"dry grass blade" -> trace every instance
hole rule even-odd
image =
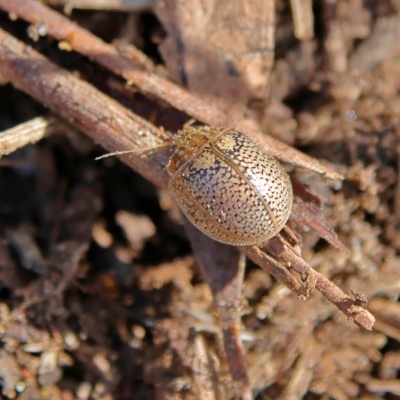
[[[322,214],[322,210],[317,206],[312,204],[307,204],[303,202],[299,201],[294,205],[290,219],[294,221],[301,226],[308,226],[316,231],[325,239],[331,244],[338,249],[346,253],[350,252],[348,248],[340,241],[334,233],[329,225],[324,219]]]
[[[47,136],[59,130],[61,124],[63,124],[62,120],[54,116],[46,118],[42,117],[38,117],[32,120],[5,131],[1,132],[0,139],[0,157],[11,154],[18,149],[25,146],[30,143],[35,143]],[[66,127],[65,122],[64,125]]]

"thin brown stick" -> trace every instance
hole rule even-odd
[[[244,253],[250,259],[262,268],[271,275],[274,276],[277,281],[283,284],[289,288],[293,292],[300,295],[301,285],[291,273],[285,268],[273,260],[271,256],[262,251],[259,247],[255,246],[246,246],[240,248]]]
[[[310,279],[315,282],[315,288],[331,302],[352,321],[361,328],[371,331],[375,323],[375,319],[371,313],[362,307],[358,298],[352,299],[327,278],[313,269],[298,255],[287,246],[279,235],[264,243],[264,249],[276,257],[284,262],[300,274],[303,280]]]
[[[314,171],[323,174],[332,179],[343,179],[342,175],[337,173],[325,165],[299,151],[257,131],[248,129],[239,121],[232,120],[220,111],[210,106],[178,86],[152,73],[136,70],[128,59],[121,56],[114,47],[107,44],[84,29],[79,27],[71,21],[41,4],[30,0],[0,0],[0,8],[7,12],[14,14],[18,17],[24,19],[37,26],[44,26],[49,34],[57,39],[68,42],[72,49],[87,56],[132,83],[145,93],[151,94],[165,101],[198,120],[213,126],[230,126],[245,133],[258,143],[266,150],[282,161],[294,164]]]
[[[136,151],[120,158],[147,179],[160,187],[166,187],[168,176],[165,170],[166,160],[157,152],[151,156],[142,150],[153,147],[162,142],[160,138],[166,137],[164,133],[146,121],[108,97],[90,85],[76,78],[71,74],[51,63],[38,53],[9,35],[4,31],[0,29],[0,73],[7,77],[12,84],[30,95],[63,117],[109,151],[115,151],[123,149],[131,149]]]
[[[231,373],[238,390],[238,398],[245,400],[252,400],[251,388],[246,368],[243,344],[240,337],[241,327],[241,310],[243,279],[245,266],[245,257],[234,247],[219,243],[211,239],[200,232],[190,223],[186,220],[186,230],[190,239],[204,277],[207,279],[213,294],[216,314],[218,320],[218,324],[222,329],[225,351]]]

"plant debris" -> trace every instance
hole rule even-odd
[[[181,0],[170,2],[62,1],[0,0],[0,174],[0,375],[2,396],[11,399],[240,399],[395,398],[400,395],[399,367],[400,311],[397,301],[400,284],[400,180],[399,176],[400,82],[400,6],[395,2],[324,1],[313,5],[311,1],[219,2],[198,3]],[[285,164],[292,180],[296,199],[292,216],[280,234],[260,246],[232,247],[219,244],[201,234],[182,217],[167,190],[170,137],[192,117],[205,124],[232,127],[248,135]],[[116,158],[94,159],[106,152],[133,150]]]

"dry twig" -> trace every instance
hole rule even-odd
[[[107,44],[84,29],[79,27],[71,21],[37,2],[21,0],[0,0],[0,7],[4,10],[28,21],[36,26],[44,26],[48,34],[59,40],[68,42],[71,48],[97,62],[116,74],[122,76],[130,83],[136,86],[142,91],[153,95],[200,121],[213,126],[230,126],[245,133],[261,145],[265,149],[279,159],[286,162],[293,163],[301,167],[310,169],[333,179],[342,179],[343,177],[330,168],[323,165],[316,160],[278,141],[258,132],[247,129],[240,121],[229,120],[226,115],[208,105],[176,85],[156,75],[147,72],[135,70],[130,61],[120,55],[115,48]]]
[[[30,143],[36,143],[46,136],[50,135],[56,131],[60,130],[60,125],[64,121],[54,116],[46,118],[42,117],[38,117],[32,120],[2,132],[0,136],[0,157],[10,154],[18,149],[23,147]]]

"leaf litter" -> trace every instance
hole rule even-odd
[[[261,130],[319,160],[323,165],[346,178],[340,182],[289,164],[288,168],[322,210],[323,218],[351,251],[348,255],[327,244],[316,231],[294,220],[288,224],[301,238],[299,248],[306,263],[355,298],[354,308],[366,305],[377,319],[373,332],[367,332],[348,322],[336,308],[311,289],[316,285],[293,272],[296,281],[306,285],[304,295],[296,295],[248,261],[242,294],[228,307],[212,300],[215,286],[204,283],[198,258],[193,257],[182,224],[168,196],[112,158],[100,164],[92,161],[101,151],[76,130],[59,126],[59,134],[52,133],[37,145],[19,150],[2,159],[1,177],[0,312],[2,393],[6,398],[81,399],[167,398],[178,399],[250,398],[244,389],[248,378],[253,397],[277,399],[352,398],[395,398],[400,395],[399,367],[400,311],[397,302],[400,278],[399,239],[400,198],[399,161],[399,5],[388,0],[376,4],[353,1],[322,2],[311,11],[303,8],[305,26],[299,28],[298,8],[277,0],[274,13],[269,12],[272,1],[260,11],[249,2],[188,2],[181,0],[172,9],[157,1],[152,7],[150,24],[138,10],[136,16],[142,25],[134,37],[137,43],[160,43],[160,56],[165,69],[160,72],[250,129]],[[0,113],[1,130],[44,114],[36,102],[8,86],[2,86],[2,97],[9,100]],[[108,23],[114,40],[135,29],[131,19],[108,12],[77,11],[72,14],[81,25],[100,36]],[[167,107],[158,108],[135,92],[143,115],[172,131],[180,128],[186,118]],[[90,81],[127,104],[129,99],[107,73],[70,54],[70,62],[95,74]],[[232,370],[229,336],[236,328],[241,343],[247,378]],[[24,27],[17,26],[3,13],[0,26],[24,40]],[[317,26],[313,39],[308,34],[311,14]],[[36,37],[38,50],[51,39]],[[60,62],[60,53],[53,49],[48,56]],[[122,18],[119,29],[115,28],[115,18]],[[150,37],[140,36],[148,26]]]

